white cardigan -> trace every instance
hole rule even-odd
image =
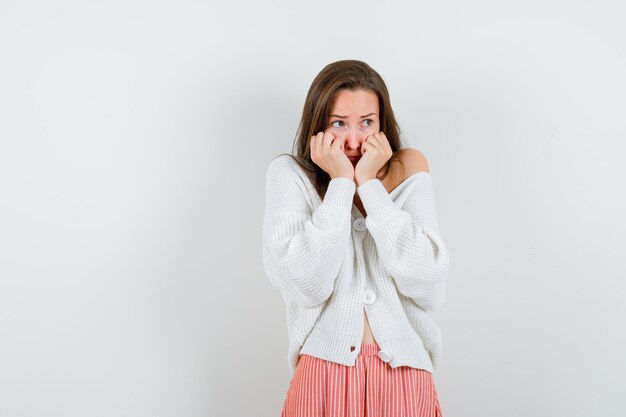
[[[439,233],[432,180],[429,172],[418,172],[411,175],[389,193],[379,179],[371,179],[357,187],[353,180],[341,177],[331,180],[322,202],[307,176],[289,155],[281,155],[270,162],[266,174],[265,207],[263,226],[263,253],[264,269],[272,285],[279,289],[286,306],[289,347],[287,360],[291,371],[295,371],[299,354],[306,354],[347,366],[354,366],[361,345],[364,328],[363,308],[365,308],[372,333],[381,350],[379,357],[393,368],[408,366],[433,372],[441,355],[441,332],[427,312],[437,310],[445,299],[450,256]],[[364,218],[353,201],[356,189],[367,214]]]

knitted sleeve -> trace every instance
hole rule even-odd
[[[334,283],[349,245],[351,210],[356,185],[352,179],[340,177],[331,180],[322,203],[313,210],[307,199],[308,191],[302,174],[297,171],[297,163],[287,156],[274,159],[270,164],[266,173],[265,206],[263,225],[263,259],[265,271],[272,285],[280,289],[282,293],[303,306],[314,306],[323,302],[333,293]]]
[[[407,197],[403,199],[402,209],[395,204],[380,179],[372,179],[361,184],[357,190],[367,214],[366,225],[375,242],[377,252],[381,262],[396,283],[399,292],[412,299],[425,310],[432,311],[438,309],[445,300],[445,293],[449,268],[450,255],[439,233],[432,179],[428,172],[424,171],[412,175],[406,181],[411,181],[406,189]]]

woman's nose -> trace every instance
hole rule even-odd
[[[359,133],[357,132],[355,127],[352,127],[348,133],[348,138],[347,142],[351,148],[358,148],[359,144]]]

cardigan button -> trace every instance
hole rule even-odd
[[[376,296],[374,292],[370,290],[366,290],[364,296],[364,302],[367,304],[371,304],[375,302],[376,298]]]
[[[351,346],[350,349],[351,352],[355,350],[355,346]]]
[[[378,354],[379,358],[383,361],[385,362],[389,362],[391,360],[391,356],[385,351],[383,351],[381,350]]]
[[[355,230],[360,231],[364,231],[367,229],[366,222],[364,218],[358,218],[353,222],[353,226]]]

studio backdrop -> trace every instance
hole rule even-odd
[[[440,231],[452,257],[445,304],[431,316],[442,331],[442,360],[433,374],[444,416],[523,417],[624,415],[623,391],[626,384],[625,333],[626,167],[626,81],[626,8],[621,1],[449,1],[361,2],[59,1],[2,1],[0,9],[0,417],[113,417],[278,416],[291,376],[287,361],[288,344],[284,301],[265,275],[262,260],[262,227],[266,167],[275,156],[291,151],[307,91],[315,75],[327,64],[345,58],[365,61],[384,77],[405,144],[426,154],[434,187]]]

